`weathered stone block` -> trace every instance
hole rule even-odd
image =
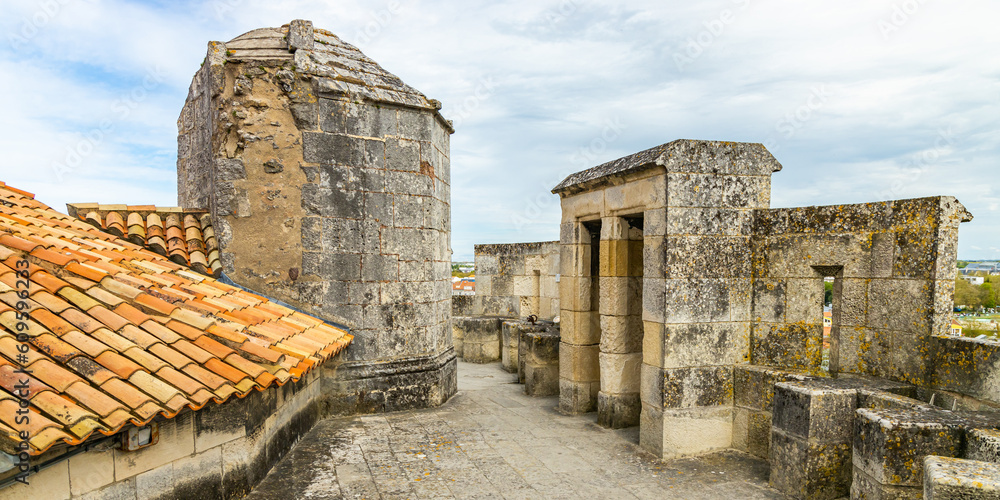
[[[665,323],[690,323],[721,322],[730,321],[730,305],[728,285],[728,280],[712,279],[671,279],[665,281]]]
[[[773,322],[785,322],[785,294],[786,284],[785,280],[773,280],[759,279],[754,281],[753,286],[753,302],[751,316],[754,321]]]
[[[579,414],[591,412],[595,410],[597,405],[597,399],[600,386],[599,382],[575,381],[560,376],[559,388],[559,411],[565,414]]]
[[[902,486],[881,484],[856,466],[853,468],[850,499],[855,500],[923,500],[923,488],[912,486]]]
[[[377,141],[349,137],[345,135],[320,132],[303,132],[303,146],[304,160],[313,163],[335,164],[344,166],[381,168],[384,156],[384,143]],[[404,193],[409,192],[403,189]]]
[[[967,439],[968,440],[966,458],[979,461],[996,463],[1000,464],[1000,430],[990,429],[973,429],[968,432]]]
[[[580,345],[589,345],[598,344],[601,340],[600,315],[596,312],[589,311],[585,312],[571,311],[563,310],[560,317],[561,333],[563,341],[571,344]]]
[[[472,363],[490,363],[500,360],[500,349],[498,344],[490,343],[469,342],[468,340],[463,340],[463,360]]]
[[[1000,404],[1000,398],[995,381],[1000,377],[1000,343],[964,338],[945,336],[932,336],[929,340],[936,354],[932,383],[936,387],[946,390],[958,392]]]
[[[630,297],[629,293],[630,289],[628,277],[615,277],[601,276],[599,279],[599,310],[602,315],[624,316],[629,313],[629,303],[638,301],[639,297],[634,295]]]
[[[600,364],[600,373],[601,391],[610,394],[616,394],[635,393],[638,399],[640,379],[640,369],[642,362],[642,353],[618,354],[600,352],[599,356]]]
[[[666,280],[657,278],[644,277],[642,284],[642,306],[643,310],[642,315],[643,320],[660,323],[665,322],[665,290]]]
[[[512,277],[512,281],[513,295],[522,296],[538,296],[540,285],[539,278],[535,276],[521,276],[517,275]]]
[[[246,179],[247,174],[243,160],[239,158],[220,158],[215,160],[216,176],[216,180],[221,181],[232,181]]]
[[[665,325],[663,331],[663,366],[667,368],[679,368],[691,366],[724,365],[733,365],[749,361],[749,326],[745,323],[706,323]]]
[[[723,207],[724,181],[724,176],[711,174],[675,173],[667,173],[667,206],[672,207]]]
[[[493,275],[492,280],[492,291],[494,296],[513,296],[513,277],[508,275]]]
[[[825,381],[815,380],[799,382],[780,382],[775,385],[775,391],[773,411],[773,428],[779,429],[792,436],[821,443],[840,442],[849,443],[852,437],[854,412],[857,407],[857,390],[852,388],[840,388]]]
[[[359,280],[361,276],[361,259],[359,254],[323,253],[303,253],[302,263],[303,267],[303,274],[321,277],[328,279],[342,281]]]
[[[775,430],[772,434],[769,451],[771,468],[770,477],[770,485],[785,494],[795,498],[812,499],[833,499],[845,497],[851,489],[851,443],[817,443],[810,440],[803,439]]]
[[[737,406],[742,406],[747,408],[771,412],[773,406],[774,384],[781,381],[806,380],[806,375],[755,365],[735,365],[734,369],[734,401]]]
[[[605,427],[616,429],[631,427],[639,424],[642,405],[638,393],[608,393],[603,390],[599,392],[597,402],[598,424]]]
[[[362,256],[362,279],[366,281],[394,281],[398,280],[399,274],[399,264],[397,256],[389,255],[366,254]],[[426,301],[431,297],[414,297],[413,301]]]
[[[931,283],[919,280],[872,280],[869,286],[868,299],[868,322],[870,327],[900,331],[915,332],[924,332],[929,326],[929,309],[912,307],[908,308],[899,308],[896,299],[902,296],[909,297],[914,304],[932,304],[932,298]]]
[[[813,324],[822,324],[824,287],[822,277],[817,277],[810,279],[787,279],[786,308],[786,321],[790,323]]]
[[[525,368],[525,386],[524,391],[528,396],[539,397],[558,395],[560,391],[559,367],[554,364],[541,365],[532,363],[526,363]]]
[[[919,487],[923,480],[923,458],[929,455],[957,457],[961,451],[963,430],[961,419],[947,413],[938,411],[902,410],[875,410],[859,409],[856,414],[854,438],[854,465],[863,471],[879,484],[885,485]]]
[[[452,316],[471,316],[473,313],[473,303],[474,295],[451,295],[452,309]]]
[[[662,368],[664,365],[663,347],[664,341],[664,324],[650,321],[643,321],[644,332],[642,342],[643,363]]]
[[[314,32],[312,22],[307,20],[293,20],[289,25],[287,40],[289,50],[294,52],[299,49],[312,49],[314,45]]]
[[[640,399],[644,405],[653,406],[659,408],[663,408],[664,402],[664,386],[665,374],[662,368],[644,363],[640,366]]]
[[[740,407],[734,407],[733,430],[733,447],[762,459],[768,459],[771,437],[772,426],[771,413],[759,410],[752,410]]]
[[[924,498],[930,500],[1000,500],[1000,464],[933,456],[927,456],[924,462]]]
[[[613,353],[625,353],[642,352],[643,327],[641,319],[637,316],[616,316],[600,315],[600,342],[602,352]]]
[[[422,141],[431,141],[433,138],[433,129],[437,127],[434,116],[430,113],[425,111],[416,111],[400,109],[398,112],[398,131],[399,135],[407,139]]]
[[[559,350],[560,340],[558,327],[550,326],[543,327],[535,327],[522,330],[520,334],[519,343],[525,346],[525,355],[524,362],[537,365],[550,365],[557,366],[559,362]]]
[[[779,323],[754,323],[752,327],[751,345],[750,350],[752,364],[797,369],[808,369],[820,366],[822,359],[822,324],[810,325]]]
[[[560,378],[580,382],[599,382],[601,378],[601,372],[599,360],[599,346],[595,345],[583,346],[561,343],[559,351]]]
[[[515,321],[503,321],[501,329],[501,365],[504,370],[511,373],[516,373],[519,361],[519,342],[521,329],[519,323]]]
[[[361,217],[362,199],[362,192],[327,188],[310,184],[302,187],[302,193],[301,204],[307,215],[318,215],[326,217],[348,218],[357,219]]]
[[[663,403],[665,408],[681,408],[719,406],[731,406],[733,401],[732,366],[721,366],[719,367],[700,367],[668,369],[664,370],[663,393]]]
[[[496,344],[497,347],[496,352],[497,356],[494,360],[499,359],[500,331],[501,318],[493,317],[456,317],[452,319],[453,328],[462,331],[461,336],[467,348],[470,343],[481,344]]]
[[[733,419],[731,407],[700,407],[695,408],[664,410],[662,428],[662,458],[668,458],[693,455],[732,447],[732,429]]]

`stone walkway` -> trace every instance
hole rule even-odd
[[[711,499],[781,499],[786,497],[767,487],[767,463],[733,450],[691,459],[661,461],[637,448],[638,428],[615,432],[596,425],[596,414],[569,417],[556,413],[557,398],[531,398],[522,394],[523,386],[510,383],[512,376],[502,371],[498,364],[480,365],[459,362],[459,393],[441,408],[379,415],[329,419],[317,424],[269,474],[246,499],[385,499],[422,498],[569,499],[589,498],[614,499],[656,498]]]

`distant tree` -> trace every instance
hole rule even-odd
[[[963,269],[967,267],[969,264],[969,262],[968,261],[964,261],[961,260],[957,261],[957,266],[959,269]]]
[[[996,308],[996,297],[994,294],[992,283],[987,282],[978,287],[982,303],[982,306],[988,309]]]
[[[825,295],[824,298],[824,304],[828,305],[832,304],[833,296],[833,282],[824,282]]]
[[[987,288],[991,306],[984,302],[984,306],[988,308],[994,308],[1000,305],[1000,276],[986,276],[985,282],[982,286]]]
[[[979,286],[973,285],[966,280],[961,278],[956,278],[954,304],[958,306],[963,306],[974,309],[979,309],[983,304],[982,297]]]

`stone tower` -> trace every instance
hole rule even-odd
[[[310,21],[296,20],[283,27],[253,30],[227,43],[209,42],[207,57],[195,76],[178,123],[178,196],[181,207],[209,209],[215,222],[224,274],[237,284],[351,328],[356,339],[340,363],[324,370],[324,388],[335,412],[379,411],[441,404],[455,392],[455,359],[450,330],[450,123],[440,115],[440,102],[428,98],[328,31],[314,29]]]

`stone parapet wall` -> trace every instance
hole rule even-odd
[[[474,297],[473,315],[486,315],[522,318],[532,315],[549,321],[560,314],[559,287],[560,248],[558,242],[540,242],[534,243],[475,245],[476,281],[476,293]]]
[[[931,335],[948,333],[952,316],[958,225],[972,216],[951,196],[865,204],[755,211],[752,256],[753,268],[753,303],[750,346],[751,361],[756,364],[787,368],[819,370],[822,352],[823,277],[835,277],[833,324],[831,335],[831,371],[865,374],[921,385],[927,384],[932,367]]]

